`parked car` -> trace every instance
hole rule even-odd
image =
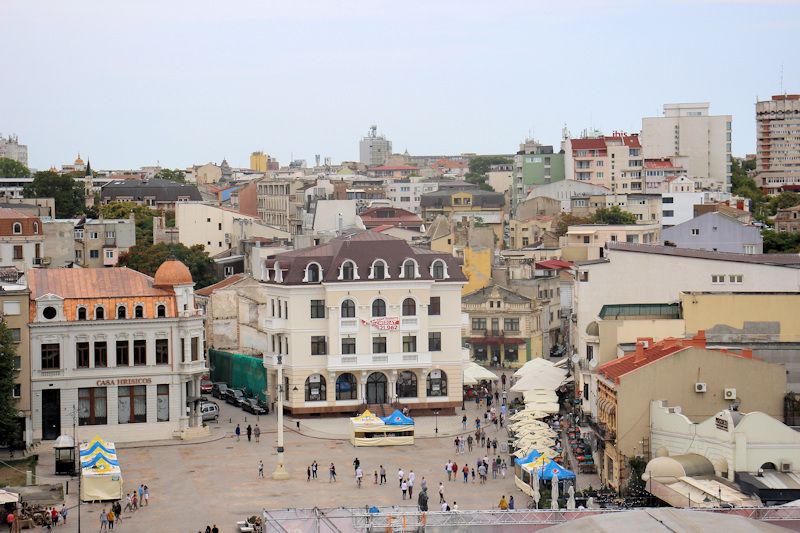
[[[214,402],[202,402],[200,406],[203,421],[217,420],[219,415],[219,409],[218,405]]]
[[[257,402],[260,407],[265,410],[265,414],[269,414],[269,406],[266,400],[261,400],[263,399],[259,398],[258,397]]]
[[[246,399],[243,391],[239,389],[227,389],[225,394],[225,398],[226,403],[237,406],[242,406]]]
[[[218,383],[213,383],[211,392],[213,397],[220,399],[225,399],[225,394],[228,389],[227,384],[220,382],[216,382]]]
[[[258,400],[253,398],[247,398],[242,405],[243,410],[251,413],[257,415],[267,414],[267,410],[260,406]]]
[[[213,387],[213,383],[206,377],[202,378],[201,377],[200,387],[201,393],[212,393]]]

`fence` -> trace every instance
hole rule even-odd
[[[223,382],[234,388],[241,388],[246,390],[249,396],[255,397],[266,401],[265,394],[267,385],[266,370],[263,366],[263,362],[261,357],[242,354],[238,354],[212,349],[208,350],[211,368],[210,377],[213,382]]]

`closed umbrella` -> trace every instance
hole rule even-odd
[[[574,488],[571,484],[568,489],[569,499],[568,497],[567,504],[567,509],[570,510],[574,510],[576,507],[576,505],[574,493]]]
[[[541,495],[539,487],[540,483],[539,480],[538,469],[534,469],[531,474],[531,480],[533,492],[533,498],[535,502],[537,510],[538,508],[538,504],[541,498]]]
[[[559,482],[557,473],[554,473],[552,477],[551,484],[551,509],[555,510],[559,509],[558,503],[559,489],[558,482]]]

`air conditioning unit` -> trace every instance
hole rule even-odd
[[[788,473],[792,472],[792,463],[790,462],[783,462],[783,460],[780,464],[780,468],[781,472]]]
[[[699,382],[695,383],[695,392],[698,393],[705,393],[707,390],[707,384],[703,382]]]
[[[224,238],[225,243],[231,243],[232,239],[231,234],[229,233],[225,233]]]
[[[725,388],[724,391],[724,399],[727,400],[735,400],[737,396],[736,393],[736,389],[734,388]]]

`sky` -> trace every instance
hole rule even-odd
[[[313,162],[315,153],[336,161],[358,160],[358,142],[372,123],[393,142],[394,151],[414,154],[513,153],[526,136],[557,147],[565,124],[576,137],[584,128],[637,132],[643,116],[659,116],[664,102],[710,102],[712,114],[733,114],[733,155],[755,152],[754,102],[782,91],[800,94],[800,2],[792,0],[574,0],[554,3],[535,0],[454,1],[314,0],[275,2],[264,0],[0,0],[0,134],[15,133],[29,148],[29,166],[41,169],[72,162],[78,152],[98,169],[136,168],[154,164],[178,168],[225,159],[233,166],[247,166],[250,152],[261,149],[286,164],[293,158]]]

